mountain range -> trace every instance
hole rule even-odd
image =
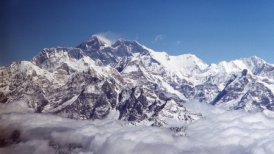
[[[146,125],[170,127],[177,129],[185,123],[188,123],[203,117],[201,113],[194,112],[185,107],[184,103],[194,101],[205,103],[231,110],[243,110],[249,112],[263,112],[270,115],[274,112],[274,65],[270,64],[256,56],[229,61],[223,61],[217,64],[207,64],[193,54],[187,54],[172,56],[164,52],[157,52],[135,41],[120,39],[114,42],[98,35],[94,35],[74,48],[45,48],[30,61],[13,62],[10,66],[0,67],[0,112],[25,112],[50,113],[73,119],[103,119],[109,116],[115,116],[120,120],[128,121],[135,125]]]

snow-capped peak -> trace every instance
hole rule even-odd
[[[274,67],[263,60],[255,56],[221,63],[208,65],[194,55],[190,54],[185,54],[176,56],[172,56],[165,52],[157,52],[142,45],[135,41],[119,40],[113,43],[101,35],[93,35],[77,48],[55,48],[45,49],[30,62],[22,62],[19,64],[14,64],[10,67],[0,68],[0,104],[13,103],[14,100],[21,101],[36,112],[55,113],[67,117],[78,119],[101,119],[111,115],[111,111],[119,112],[119,119],[134,122],[133,124],[141,122],[156,126],[172,126],[176,123],[188,122],[200,118],[200,115],[192,113],[185,108],[183,102],[194,100],[210,103],[214,105],[227,104],[235,109],[252,109],[269,110],[274,111]]]
[[[247,58],[243,58],[235,60],[229,61],[223,61],[216,65],[211,65],[211,68],[216,67],[218,67],[219,71],[221,68],[222,72],[230,73],[233,73],[241,71],[244,69],[246,69],[250,72],[257,73],[255,72],[259,70],[257,69],[261,69],[263,68],[265,64],[267,64],[264,60],[256,56],[254,56]]]
[[[113,43],[113,47],[115,47],[121,45],[131,45],[131,46],[133,45],[137,46],[135,45],[140,46],[142,45],[136,41],[124,40],[126,39],[121,38],[119,39],[115,42]]]
[[[254,61],[261,61],[265,62],[263,59],[255,55],[248,58]]]
[[[165,52],[156,52],[152,50],[150,50],[150,53],[152,57],[156,60],[168,70],[175,73],[179,75],[188,76],[190,72],[198,72],[203,70],[207,68],[209,66],[200,59],[194,55],[190,54],[185,54],[177,56],[170,56]]]
[[[107,38],[102,35],[98,34],[97,34],[90,36],[90,37],[79,45],[78,44],[77,48],[80,48],[84,50],[99,50],[104,48],[109,47],[112,45],[112,41],[111,40]]]
[[[91,36],[88,40],[89,41],[90,40],[94,40],[95,39],[103,44],[107,46],[111,46],[113,42],[109,39],[103,35],[99,34],[95,34]]]

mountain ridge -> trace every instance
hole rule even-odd
[[[77,119],[102,119],[109,115],[110,112],[115,111],[119,112],[119,119],[129,121],[136,123],[144,123],[148,125],[165,126],[169,126],[168,121],[177,121],[181,123],[189,122],[201,118],[201,114],[190,111],[184,107],[184,103],[194,100],[237,110],[242,109],[249,111],[274,111],[274,66],[255,56],[240,59],[228,62],[224,61],[217,64],[207,64],[193,54],[185,54],[177,56],[171,56],[164,52],[157,52],[142,45],[136,41],[118,40],[114,42],[98,36],[91,36],[88,40],[84,41],[78,46],[74,48],[46,48],[32,59],[30,62],[26,61],[18,62],[6,67],[0,67],[0,104],[4,106],[11,104],[18,103],[25,104],[26,110],[34,112],[49,113],[57,114],[66,117]]]

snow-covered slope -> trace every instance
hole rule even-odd
[[[66,117],[77,119],[101,119],[105,117],[110,113],[115,111],[119,113],[119,119],[135,122],[143,122],[149,125],[167,126],[165,120],[159,119],[158,113],[165,109],[166,104],[171,101],[184,108],[180,103],[183,101],[175,94],[162,87],[155,87],[156,83],[152,80],[153,75],[146,71],[144,65],[137,56],[139,53],[133,53],[137,49],[145,50],[140,48],[139,44],[135,42],[119,41],[120,46],[115,45],[108,49],[113,49],[112,53],[116,59],[107,65],[97,58],[92,59],[86,50],[78,48],[55,48],[45,49],[40,53],[30,62],[25,61],[11,64],[13,65],[1,68],[0,73],[1,87],[0,92],[2,107],[12,110],[10,106],[15,106],[14,104],[19,102],[24,107],[21,111],[28,111],[57,114]],[[115,62],[127,56],[121,56],[120,53],[127,53],[128,59],[124,65],[128,69],[135,66],[139,68],[132,71],[126,72],[125,69],[119,71]],[[200,115],[195,113],[189,112],[185,109],[179,115],[186,117],[181,121],[188,122],[200,117]],[[120,51],[121,46],[125,46],[129,44],[128,50]],[[97,50],[97,54],[105,54],[102,52]],[[18,108],[13,111],[20,111]],[[147,77],[151,77],[150,81]]]
[[[175,73],[179,76],[183,77],[184,76],[188,76],[192,75],[189,73],[200,73],[208,67],[208,65],[204,63],[204,62],[194,55],[190,54],[186,54],[177,56],[170,56],[165,52],[159,52],[151,51],[150,54],[152,57],[153,58],[158,61],[161,65],[169,71]]]
[[[34,57],[32,61],[25,61],[14,63],[10,66],[0,68],[0,99],[1,105],[4,108],[10,104],[21,102],[25,104],[26,111],[53,113],[63,116],[78,119],[101,119],[114,112],[119,112],[118,118],[123,120],[130,121],[134,123],[144,123],[149,125],[166,126],[173,126],[176,121],[189,122],[200,118],[202,115],[190,111],[184,107],[184,103],[193,100],[209,103],[213,105],[223,106],[230,109],[244,109],[248,111],[256,111],[263,110],[269,112],[274,111],[274,97],[273,93],[274,89],[274,66],[255,56],[236,60],[228,62],[224,61],[217,64],[207,64],[194,55],[188,54],[176,56],[171,56],[164,52],[157,52],[142,45],[135,41],[122,40],[122,39],[112,42],[106,38],[100,36],[94,35],[79,45],[75,48],[47,48]]]

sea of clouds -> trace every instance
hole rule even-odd
[[[181,153],[194,154],[265,154],[274,153],[274,119],[266,116],[261,113],[249,113],[242,111],[229,111],[201,103],[186,103],[187,108],[193,111],[202,113],[204,117],[187,126],[186,136],[177,136],[167,128],[162,128],[146,126],[138,126],[130,125],[125,122],[111,119],[90,121],[80,121],[63,118],[54,115],[27,113],[0,113],[0,144],[5,140],[7,145],[0,147],[0,153],[6,153],[10,154],[14,153],[27,154],[36,153],[34,154],[69,153],[115,154],[177,154]]]

